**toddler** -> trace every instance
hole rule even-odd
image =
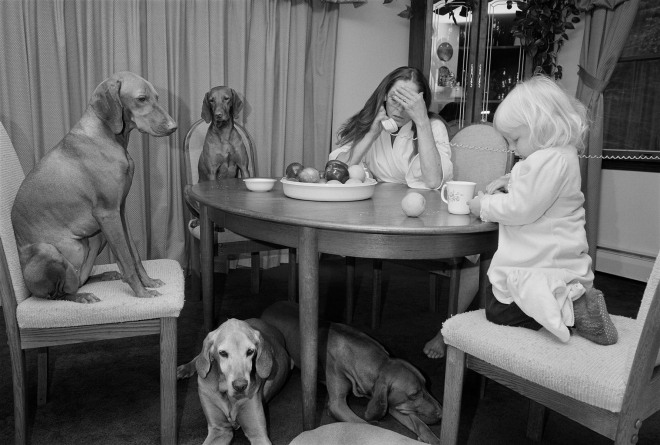
[[[585,107],[546,76],[537,76],[518,84],[501,103],[494,116],[494,126],[507,139],[510,148],[522,159],[513,166],[511,173],[494,181],[468,203],[472,212],[483,220],[499,222],[499,243],[488,272],[493,294],[486,304],[486,316],[491,321],[499,324],[539,329],[543,327],[565,343],[570,339],[569,327],[573,327],[578,334],[596,343],[607,345],[617,343],[617,333],[608,313],[602,293],[593,288],[593,276],[585,229],[585,214],[578,155],[583,147],[583,139],[588,128]]]

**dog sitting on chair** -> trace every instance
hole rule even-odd
[[[242,108],[242,101],[234,89],[226,86],[216,86],[206,93],[203,100],[201,116],[206,123],[211,123],[208,129],[198,164],[199,181],[238,177],[238,172],[242,178],[250,177],[248,169],[249,159],[246,147],[241,136],[234,126],[234,119]]]
[[[177,123],[158,105],[158,94],[150,82],[131,72],[118,72],[97,86],[82,117],[57,145],[48,152],[25,178],[18,191],[11,213],[24,280],[29,291],[36,297],[68,300],[83,303],[93,303],[100,300],[92,294],[78,292],[78,288],[90,280],[122,280],[128,283],[137,297],[147,298],[159,295],[155,288],[163,285],[162,281],[150,278],[145,271],[130,233],[125,214],[125,200],[132,184],[134,163],[127,150],[130,132],[135,129],[156,137],[168,136],[177,129]],[[90,276],[94,262],[107,243],[116,257],[120,272],[107,272],[98,276]]]
[[[202,407],[207,420],[208,432],[204,445],[214,445],[229,444],[233,437],[233,429],[241,427],[252,445],[259,444],[271,444],[268,436],[263,404],[268,402],[283,386],[287,379],[292,367],[291,361],[286,351],[282,334],[273,327],[258,319],[241,320],[229,319],[207,335],[203,343],[202,351],[192,361],[177,368],[177,379],[183,379],[198,373],[198,391]]]
[[[398,421],[416,434],[421,441],[433,444],[440,444],[439,440],[427,425],[441,421],[442,408],[439,402],[425,389],[425,379],[417,369],[404,360],[392,358],[383,346],[367,335],[345,324],[320,322],[319,327],[318,355],[321,372],[325,372],[325,382],[328,393],[328,411],[335,419],[345,422],[361,423],[366,422],[353,412],[347,404],[346,398],[351,391],[358,397],[370,398],[364,415],[367,421],[379,420],[388,412]],[[296,365],[300,367],[300,340],[299,311],[296,304],[288,302],[277,302],[267,308],[261,316],[262,320],[280,331],[284,337],[287,350]]]

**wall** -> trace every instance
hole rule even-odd
[[[409,31],[409,20],[397,16],[398,13],[404,10],[409,1],[397,0],[385,5],[380,0],[371,0],[356,9],[350,4],[341,4],[338,29],[333,116],[333,148],[336,141],[337,131],[343,122],[359,111],[384,76],[399,66],[407,65],[408,59]]]

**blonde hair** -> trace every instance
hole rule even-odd
[[[506,97],[496,110],[493,123],[495,128],[503,134],[510,134],[515,128],[525,125],[530,131],[530,143],[540,149],[556,146],[574,145],[580,154],[584,149],[584,141],[588,128],[587,112],[586,108],[580,101],[566,93],[563,89],[548,77],[543,75],[537,75],[527,80],[519,83]]]

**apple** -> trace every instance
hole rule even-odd
[[[312,167],[306,167],[298,174],[298,178],[300,182],[311,183],[317,183],[320,179],[320,174],[318,170]]]
[[[301,163],[297,162],[293,162],[287,166],[285,173],[287,179],[297,179],[299,174],[304,168],[304,167]]]

